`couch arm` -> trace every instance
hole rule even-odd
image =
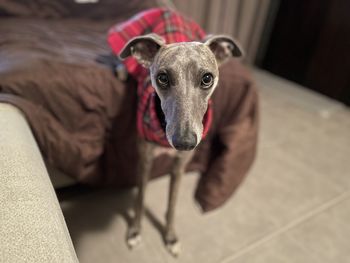
[[[20,111],[12,105],[0,103],[0,262],[78,262],[65,221],[38,147],[27,123]]]

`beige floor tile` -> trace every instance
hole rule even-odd
[[[317,173],[326,175],[345,189],[350,189],[350,110],[343,105],[330,99],[315,94],[314,92],[303,89],[292,83],[279,78],[273,78],[264,72],[257,71],[256,75],[261,87],[262,108],[261,117],[261,147],[277,147],[284,150],[291,156],[312,170]]]
[[[346,134],[347,143],[349,143],[350,137],[350,110],[342,104],[338,102],[301,87],[294,83],[274,76],[266,72],[257,70],[254,72],[258,83],[261,100],[262,116],[262,126],[264,134],[264,128],[269,129],[267,135],[275,136],[287,139],[286,135],[303,129],[303,126],[309,126],[311,130],[323,132],[328,132],[328,135],[333,136],[338,140],[339,135],[344,137]],[[264,121],[267,124],[264,126]]]
[[[272,74],[266,71],[255,69],[254,72],[254,76],[258,84],[259,90],[261,95],[264,99],[262,102],[263,105],[281,106],[285,106],[287,104],[291,104],[297,107],[303,108],[306,111],[324,115],[331,114],[336,111],[344,107],[343,105],[331,99],[313,91],[305,88],[295,83],[279,77]]]
[[[287,237],[283,236],[275,239],[268,243],[260,246],[252,251],[237,258],[233,256],[227,258],[219,263],[314,263],[321,263],[318,258],[309,253],[302,248],[299,244]]]
[[[318,119],[317,116],[311,117],[304,113],[294,114],[299,115],[299,119],[293,122],[295,128],[285,135],[285,139],[281,143],[281,147],[287,150],[289,155],[293,156],[297,160],[301,162],[306,166],[310,167],[314,172],[325,175],[345,189],[350,189],[350,144],[350,112],[344,111],[326,121]]]
[[[348,263],[350,258],[349,244],[350,228],[348,223],[350,220],[350,194],[347,193],[341,202],[330,207],[321,212],[316,214],[294,226],[294,227],[255,246],[251,244],[251,249],[247,248],[245,253],[229,256],[220,263],[260,263],[264,262],[275,263],[284,262],[288,263],[290,262],[307,263],[311,262],[324,263],[334,262],[341,263]]]
[[[350,244],[349,240],[350,234],[350,198],[348,193],[348,198],[333,207],[314,217],[292,230],[288,232],[288,235],[296,242],[311,254],[315,255],[319,258],[319,262],[329,262],[346,263],[350,261]]]
[[[279,226],[294,220],[311,209],[318,206],[342,193],[344,191],[325,174],[315,173],[313,169],[296,160],[290,155],[286,153],[284,149],[275,148],[273,149],[262,149],[259,153],[259,157],[250,175],[242,186],[242,192],[258,204],[258,209],[264,214],[269,217]]]
[[[145,219],[144,236],[144,243],[136,251],[129,251],[125,243],[125,237],[129,216],[128,212],[132,206],[134,196],[131,190],[120,193],[110,190],[104,190],[93,193],[85,194],[71,200],[62,202],[61,205],[80,262],[141,262],[140,259],[144,262],[164,262],[157,251],[159,242],[157,233],[150,227],[148,222]]]
[[[207,215],[202,215],[197,208],[192,198],[193,192],[197,179],[197,175],[187,175],[183,181],[178,205],[176,227],[183,246],[183,252],[180,258],[175,260],[169,256],[163,245],[159,229],[163,226],[168,182],[166,177],[151,182],[149,186],[146,204],[148,212],[143,221],[143,244],[134,251],[129,251],[126,247],[124,240],[127,225],[124,213],[130,208],[133,195],[129,192],[120,195],[107,191],[87,195],[77,198],[73,201],[63,202],[62,207],[80,262],[114,262],[115,258],[123,262],[219,262],[225,255],[229,255],[244,246],[272,231],[274,226],[270,218],[261,214],[253,199],[245,200],[238,200],[234,202],[229,202],[225,207]]]
[[[339,189],[326,179],[314,174],[303,167],[294,166],[293,161],[287,159],[283,159],[283,155],[276,151],[265,151],[264,155],[260,157],[250,176],[232,200],[221,209],[205,215],[200,214],[194,203],[192,197],[197,178],[195,175],[188,175],[184,178],[180,192],[176,227],[184,247],[181,258],[175,261],[168,255],[163,246],[159,229],[164,223],[164,217],[168,180],[164,178],[151,182],[148,189],[146,204],[148,211],[148,215],[144,220],[144,243],[134,251],[130,251],[125,247],[124,239],[127,225],[125,211],[131,208],[133,196],[130,191],[122,194],[116,194],[111,191],[101,192],[77,198],[74,202],[70,202],[62,205],[65,216],[72,235],[80,262],[95,262],[103,257],[104,262],[111,262],[116,258],[120,258],[124,262],[134,262],[142,257],[143,262],[218,262],[227,256],[236,253],[249,244],[275,231],[283,224],[291,221],[316,206],[321,204],[339,193]],[[275,165],[268,164],[275,161]]]

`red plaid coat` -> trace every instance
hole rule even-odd
[[[163,37],[167,43],[197,41],[202,40],[205,36],[205,32],[194,22],[169,9],[163,8],[153,8],[140,13],[128,20],[120,24],[115,25],[109,30],[108,37],[108,42],[114,53],[118,55],[127,42],[134,37],[150,33],[155,33]],[[129,74],[133,76],[138,82],[138,88],[137,93],[139,98],[137,113],[137,127],[139,136],[145,139],[159,144],[163,146],[170,146],[166,138],[165,132],[157,115],[155,104],[155,90],[151,84],[149,74],[149,70],[141,66],[134,58],[130,57],[124,61],[126,67]],[[205,137],[211,124],[212,116],[211,102],[209,102],[208,109],[203,120],[203,138]]]

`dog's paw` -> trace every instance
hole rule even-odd
[[[137,231],[130,230],[127,235],[126,241],[129,248],[129,249],[133,249],[138,246],[141,242],[141,236],[139,232]]]
[[[172,256],[177,257],[179,256],[182,250],[181,243],[176,239],[172,241],[166,241],[166,243],[165,244],[167,249]]]

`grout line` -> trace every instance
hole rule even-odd
[[[276,237],[284,233],[320,213],[336,205],[341,202],[350,197],[350,191],[345,191],[345,192],[320,206],[314,209],[295,220],[294,220],[283,227],[275,231],[259,240],[248,245],[236,253],[222,260],[220,263],[228,263],[241,257],[256,248],[266,243]]]

